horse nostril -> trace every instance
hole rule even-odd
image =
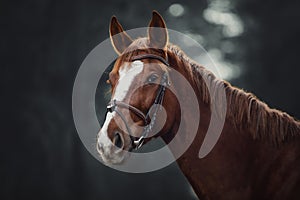
[[[122,135],[118,132],[116,132],[113,140],[113,144],[119,148],[123,148],[123,142],[121,136]]]

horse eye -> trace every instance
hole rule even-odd
[[[158,79],[158,75],[154,74],[150,75],[147,79],[147,83],[153,83]]]

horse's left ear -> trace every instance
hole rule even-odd
[[[149,24],[148,34],[150,45],[150,47],[162,49],[165,49],[167,45],[168,41],[168,33],[166,27],[166,25],[162,17],[157,11],[153,11],[152,16],[152,18]]]

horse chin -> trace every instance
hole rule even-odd
[[[109,166],[114,165],[122,165],[126,160],[129,156],[128,151],[123,151],[125,150],[121,151],[117,153],[110,154],[106,154],[106,153],[101,151],[99,152],[100,158],[104,164]]]

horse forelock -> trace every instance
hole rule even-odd
[[[162,49],[157,49],[150,46],[149,47],[149,42],[148,38],[139,38],[135,40],[134,40],[117,59],[113,69],[114,72],[118,72],[120,68],[121,67],[122,67],[125,62],[132,62],[132,58],[140,54],[153,54],[161,57],[166,59],[166,54],[164,50]],[[161,67],[163,67],[162,64]]]

